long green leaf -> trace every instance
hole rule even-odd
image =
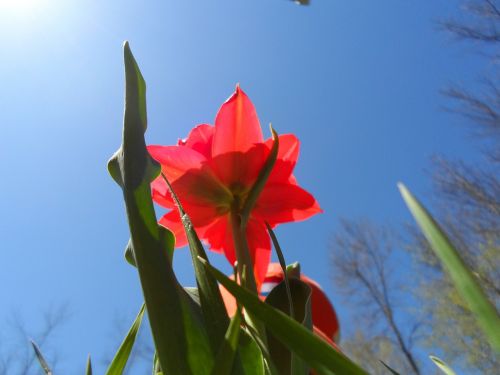
[[[291,350],[298,355],[320,374],[350,374],[354,375],[361,374],[366,374],[366,372],[343,355],[334,349],[324,341],[316,336],[305,327],[282,312],[277,310],[263,302],[255,295],[240,286],[209,264],[200,260],[212,272],[215,277],[237,300],[241,305],[252,312],[252,314],[263,322],[268,330]]]
[[[128,332],[115,355],[106,372],[106,375],[122,375],[127,363],[133,347],[138,332],[141,324],[145,309],[145,305],[143,304],[140,310]]]
[[[53,375],[53,374],[49,366],[46,361],[37,345],[34,341],[31,341],[32,346],[35,352],[35,354],[40,365],[44,371],[46,375]]]
[[[434,363],[444,374],[449,375],[456,375],[456,373],[450,368],[448,364],[443,361],[439,358],[431,355],[430,358]]]
[[[166,176],[162,175],[169,188],[173,198],[178,208],[188,241],[190,251],[195,272],[196,281],[198,286],[198,294],[203,315],[206,322],[210,322],[207,326],[207,330],[213,353],[217,353],[219,347],[223,341],[227,329],[229,324],[229,319],[216,279],[198,262],[198,256],[209,262],[207,255],[200,240],[199,239],[189,217],[184,210],[179,198],[176,194]]]
[[[403,184],[398,184],[401,194],[413,216],[414,217],[432,248],[448,272],[455,286],[473,313],[493,348],[500,354],[500,318],[495,308],[491,303],[458,253],[444,232],[428,212],[409,191]]]
[[[242,329],[240,333],[239,341],[238,346],[238,354],[241,360],[241,373],[245,375],[265,375],[265,369],[264,358],[259,346],[246,330]],[[240,375],[239,373],[233,371],[233,374]]]
[[[295,314],[294,311],[294,307],[292,299],[291,292],[289,284],[289,279],[287,271],[286,263],[280,246],[276,236],[270,225],[266,222],[265,222],[267,229],[273,243],[273,245],[277,254],[279,261],[284,277],[289,304],[290,314],[289,314],[293,319]]]
[[[235,357],[237,350],[239,337],[241,329],[241,313],[238,308],[236,312],[231,320],[223,342],[219,349],[214,366],[212,370],[212,375],[230,375],[233,367]]]
[[[109,172],[115,181],[122,187],[131,236],[130,249],[139,274],[153,337],[162,370],[168,374],[208,374],[213,364],[214,356],[210,347],[207,331],[197,307],[192,301],[176,279],[169,256],[173,248],[165,249],[166,244],[173,244],[171,240],[165,241],[164,236],[173,237],[172,233],[158,225],[151,197],[150,183],[160,174],[160,166],[150,156],[146,148],[144,136],[147,127],[146,110],[146,85],[128,44],[124,44],[125,75],[126,81],[125,108],[122,145],[108,163]]]

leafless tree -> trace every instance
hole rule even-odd
[[[49,349],[51,340],[58,329],[63,326],[70,317],[70,311],[67,304],[63,304],[56,307],[49,308],[43,315],[43,322],[40,330],[35,330],[27,326],[27,322],[22,317],[20,313],[15,313],[10,320],[5,323],[2,332],[2,338],[0,341],[0,375],[10,375],[14,374],[23,375],[30,375],[41,372],[39,365],[36,361],[34,352],[29,340],[32,339],[43,349]],[[44,350],[44,354],[51,353],[47,358],[53,369],[57,367],[58,360],[57,351]]]
[[[143,374],[147,375],[151,374],[151,369],[153,365],[154,346],[149,329],[149,325],[147,321],[147,317],[144,317],[144,321],[142,323],[133,348],[125,369],[124,374]],[[130,327],[131,321],[120,315],[116,315],[115,317],[113,326],[111,330],[113,345],[110,346],[110,350],[102,356],[99,362],[105,367],[109,366],[116,351],[119,347]]]
[[[480,151],[477,159],[472,162],[463,159],[452,160],[439,156],[433,157],[430,176],[434,186],[432,197],[432,211],[443,225],[464,258],[495,305],[500,309],[500,89],[498,64],[500,55],[500,1],[488,0],[470,0],[465,3],[457,16],[439,23],[440,28],[453,36],[455,40],[474,45],[484,59],[485,67],[480,76],[477,88],[472,90],[454,85],[442,91],[447,99],[446,109],[463,117]],[[346,287],[352,282],[350,293],[354,295],[369,293],[373,298],[354,304],[355,308],[364,311],[369,302],[381,309],[385,289],[391,291],[405,286],[412,291],[421,308],[410,320],[427,322],[418,341],[419,348],[427,353],[440,350],[448,361],[459,366],[486,374],[497,373],[500,363],[483,336],[466,304],[463,302],[419,231],[413,226],[406,231],[404,248],[411,255],[416,272],[420,277],[418,281],[382,279],[379,270],[391,264],[385,240],[387,229],[380,226],[367,227],[361,223],[348,222],[348,226],[356,228],[347,231],[343,222],[341,236],[349,238],[337,244],[335,273],[340,271],[336,278],[344,278],[343,282]],[[377,277],[367,277],[361,282],[357,268],[366,267],[368,263]],[[372,345],[364,353],[372,351],[372,356],[383,357],[380,347]],[[383,341],[383,334],[369,327],[362,335],[374,334]],[[400,313],[399,306],[392,304],[392,315]],[[401,253],[398,245],[392,252]],[[363,257],[359,260],[360,254],[376,254]],[[402,357],[408,358],[403,349]],[[367,269],[364,275],[371,275]],[[403,341],[395,340],[398,345]],[[341,254],[342,248],[347,254]]]
[[[356,306],[354,315],[359,315],[362,322],[371,328],[363,335],[372,334],[372,340],[378,337],[378,342],[385,342],[386,347],[390,347],[403,355],[407,370],[415,374],[421,374],[420,366],[413,350],[414,337],[418,330],[419,324],[413,322],[410,331],[402,326],[395,316],[403,311],[396,287],[397,277],[393,269],[396,263],[394,256],[398,250],[395,246],[396,237],[388,229],[373,225],[367,221],[354,221],[342,220],[331,245],[333,266],[333,277],[338,289]],[[389,363],[391,358],[379,358]]]

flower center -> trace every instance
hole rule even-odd
[[[243,208],[248,195],[249,189],[240,183],[234,183],[230,188],[232,199],[231,204],[230,202],[231,209],[239,213],[241,212]]]

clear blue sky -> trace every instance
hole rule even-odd
[[[121,192],[108,175],[105,163],[120,144],[124,83],[121,45],[128,39],[148,84],[149,143],[172,144],[198,123],[212,122],[218,108],[239,82],[255,104],[262,124],[272,123],[280,133],[295,133],[303,142],[296,175],[302,186],[314,194],[325,212],[306,222],[281,226],[277,231],[288,261],[301,261],[304,272],[317,279],[334,301],[343,325],[351,324],[329,278],[328,241],[340,217],[368,217],[378,221],[395,223],[410,219],[396,189],[396,182],[401,180],[423,198],[431,188],[424,170],[432,153],[475,158],[458,119],[441,110],[446,101],[437,92],[453,81],[470,86],[481,66],[468,49],[453,43],[436,29],[435,20],[454,14],[457,2],[443,0],[428,2],[394,1],[386,2],[313,0],[311,7],[299,7],[286,0],[148,1],[17,0],[18,7],[10,0],[0,0],[0,255],[2,266],[0,277],[1,323],[18,311],[35,330],[48,306],[67,302],[73,315],[57,336],[60,373],[75,374],[83,371],[86,354],[91,353],[97,362],[115,343],[114,323],[117,315],[131,321],[142,301],[136,271],[122,260],[128,232]],[[175,267],[182,284],[194,284],[187,249],[176,252]],[[214,254],[215,263],[226,268],[225,261]]]

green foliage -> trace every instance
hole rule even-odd
[[[40,350],[37,345],[34,341],[31,341],[32,346],[35,352],[35,354],[40,365],[46,375],[53,375],[53,374],[50,368]]]
[[[324,341],[316,336],[301,324],[263,302],[255,295],[243,288],[216,269],[207,263],[200,259],[215,277],[238,301],[244,307],[249,310],[259,319],[264,322],[267,329],[277,338],[291,350],[305,361],[320,374],[365,374],[367,373],[343,355],[338,352]]]
[[[120,346],[108,368],[106,375],[122,375],[127,363],[133,347],[138,332],[141,324],[145,309],[145,305],[143,304],[130,329]],[[91,373],[90,356],[87,363],[87,374],[90,370]]]
[[[212,370],[212,375],[230,375],[234,364],[234,359],[236,355],[241,327],[241,313],[239,308],[231,320],[223,342],[219,349],[214,366]]]
[[[124,53],[126,86],[123,137],[122,145],[108,163],[108,168],[115,181],[122,187],[131,235],[131,248],[140,279],[153,336],[161,367],[167,374],[208,374],[214,362],[214,356],[211,350],[207,333],[200,310],[176,280],[168,254],[173,250],[173,246],[165,251],[164,246],[174,242],[165,240],[163,236],[173,236],[157,224],[150,191],[150,182],[160,174],[160,167],[148,154],[144,138],[146,127],[146,86],[141,73],[127,43],[124,44]]]
[[[167,178],[162,175],[170,190],[173,198],[178,208],[185,230],[193,263],[197,284],[198,285],[197,294],[201,308],[205,321],[211,323],[206,325],[213,354],[218,353],[218,349],[221,344],[225,340],[224,336],[229,323],[229,319],[220,292],[217,282],[213,276],[203,267],[197,259],[200,257],[208,262],[208,258],[205,251],[187,214],[184,210],[181,203]]]
[[[400,183],[399,188],[405,201],[432,248],[447,270],[457,289],[475,315],[479,323],[494,349],[500,354],[500,333],[498,329],[500,326],[500,318],[495,308],[488,299],[470,271],[461,258],[445,234],[429,213],[425,209],[406,188],[406,187]]]

